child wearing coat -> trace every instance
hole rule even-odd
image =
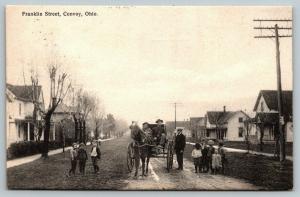
[[[222,165],[221,169],[221,173],[224,174],[225,174],[225,165],[227,162],[225,155],[225,150],[223,146],[223,144],[221,141],[219,144],[219,152],[221,156],[221,167]]]
[[[212,156],[212,173],[215,174],[220,171],[218,170],[221,169],[222,165],[220,151],[219,153],[220,149],[214,149]]]
[[[84,175],[85,173],[85,168],[86,162],[88,158],[88,156],[86,150],[84,149],[84,145],[82,142],[79,146],[78,155],[79,165],[79,169],[80,173]]]
[[[70,151],[71,167],[71,169],[69,171],[69,177],[71,174],[75,175],[76,168],[77,164],[77,152],[78,152],[77,148],[77,144],[75,143],[73,143],[73,146],[71,150]]]
[[[195,169],[195,173],[199,172],[199,173],[201,172],[201,168],[202,164],[201,165],[202,159],[202,154],[201,147],[199,143],[197,143],[196,142],[195,147],[192,152],[192,157],[194,161]]]
[[[94,169],[94,172],[95,174],[99,172],[98,160],[101,158],[101,154],[99,146],[97,142],[98,141],[93,141],[92,145],[93,144],[91,151],[91,158]]]

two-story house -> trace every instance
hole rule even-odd
[[[256,114],[254,121],[255,127],[253,127],[253,130],[256,130],[256,134],[258,139],[260,139],[260,136],[263,135],[263,141],[275,141],[275,135],[278,134],[278,125],[279,121],[278,112],[278,98],[276,90],[261,90],[258,96],[253,110]],[[293,103],[293,91],[282,91],[282,103],[284,122],[284,132],[286,136],[286,142],[293,142],[293,109],[292,111]]]
[[[206,123],[206,138],[209,139],[214,139],[232,141],[244,141],[245,139],[244,120],[248,119],[249,117],[245,112],[241,111],[226,111],[225,105],[223,111],[208,111],[206,115],[207,120]]]
[[[35,129],[34,124],[35,120],[40,121],[41,117],[39,113],[34,114],[34,104],[32,103],[33,93],[31,86],[23,86],[7,84],[6,89],[6,131],[7,141],[6,146],[9,147],[11,143],[22,141],[26,141],[35,140],[36,135],[35,134]],[[37,87],[38,101],[40,104],[41,108],[44,108],[44,103],[43,94],[41,86]]]

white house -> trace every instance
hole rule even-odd
[[[22,141],[26,141],[35,140],[35,136],[36,136],[34,132],[35,130],[33,122],[34,120],[33,116],[34,106],[32,102],[33,91],[31,86],[22,86],[7,84],[6,89],[6,132],[7,140],[6,147],[8,148],[11,143]],[[40,85],[37,92],[38,96],[38,101],[40,102],[42,109],[44,106],[44,102],[42,90]],[[41,116],[37,112],[37,120],[41,120]]]
[[[258,96],[253,110],[257,113],[253,121],[255,125],[252,130],[256,130],[255,132],[259,141],[261,134],[263,134],[263,141],[275,141],[275,135],[279,133],[278,130],[278,124],[279,120],[278,113],[278,109],[277,90],[261,90]],[[293,112],[292,108],[293,104],[293,91],[282,91],[282,96],[284,124],[284,130],[286,137],[286,142],[293,142]],[[263,129],[263,132],[260,131]]]
[[[206,138],[211,139],[215,139],[231,141],[243,141],[245,140],[245,136],[244,121],[250,117],[244,112],[242,111],[226,111],[225,105],[223,111],[208,111],[206,115],[207,119],[206,124]]]

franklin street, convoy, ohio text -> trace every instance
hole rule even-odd
[[[52,12],[48,11],[42,12],[30,12],[22,11],[22,16],[52,16],[57,17],[66,16],[75,17],[92,16],[97,16],[97,14],[98,13],[94,12],[87,11],[83,13],[81,12],[70,12],[66,11],[60,12]]]

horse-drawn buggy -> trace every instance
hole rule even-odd
[[[141,130],[138,125],[134,123],[130,126],[131,132],[132,142],[129,143],[127,153],[127,163],[128,169],[131,173],[135,167],[136,171],[135,176],[137,176],[137,172],[139,167],[140,159],[142,163],[142,175],[147,175],[148,171],[148,165],[151,157],[157,158],[161,158],[165,159],[167,172],[169,172],[173,165],[173,161],[174,143],[171,136],[167,136],[166,127],[163,123],[158,120],[156,124],[143,123],[143,127]]]

